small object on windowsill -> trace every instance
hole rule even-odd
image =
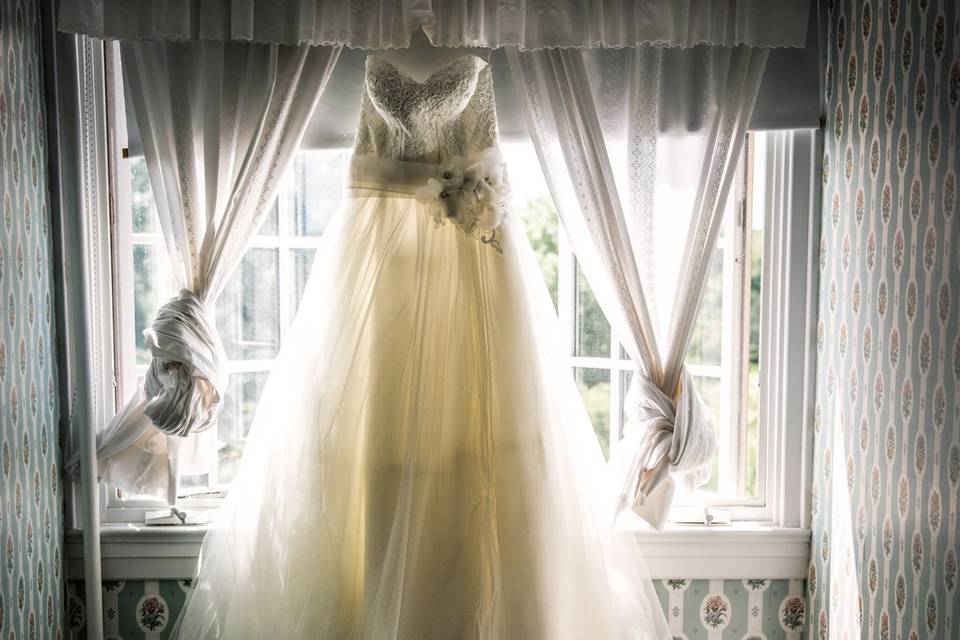
[[[731,524],[731,520],[730,511],[723,509],[716,509],[707,507],[705,510],[705,523],[708,525],[727,525]]]
[[[207,524],[210,521],[206,515],[186,512],[174,507],[166,511],[151,511],[146,513],[145,518],[145,524],[149,526],[171,526]]]
[[[729,510],[707,507],[674,507],[671,516],[671,521],[676,524],[721,525],[731,525],[731,516]]]

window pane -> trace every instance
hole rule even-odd
[[[578,264],[575,279],[575,313],[574,338],[574,355],[581,356],[609,357],[610,351],[611,332],[610,327],[591,290],[588,283]]]
[[[290,282],[288,283],[289,301],[293,317],[296,315],[301,301],[317,250],[315,249],[294,249],[290,251],[290,263],[292,266],[292,273]]]
[[[159,253],[164,249],[159,246],[135,244],[133,248],[133,256],[134,284],[133,288],[134,306],[134,335],[136,342],[136,364],[149,364],[150,354],[145,343],[143,333],[151,324],[160,304],[160,289],[163,275]]]
[[[687,363],[721,365],[721,348],[723,332],[723,248],[719,246],[714,250],[711,260],[705,292],[699,309],[695,326],[687,353]],[[715,417],[721,414],[715,413]]]
[[[620,417],[620,430],[619,439],[623,439],[624,431],[627,427],[627,397],[633,377],[634,371],[630,369],[626,369],[613,374],[620,376],[620,401],[619,405],[621,414]]]
[[[290,209],[289,229],[291,234],[297,236],[320,236],[329,221],[339,208],[343,197],[343,187],[348,156],[347,150],[313,150],[297,152],[293,166],[293,205]]]
[[[549,194],[545,192],[528,199],[521,205],[517,206],[517,211],[520,216],[530,243],[538,262],[555,308],[558,304],[559,227],[559,218]]]
[[[274,237],[278,235],[279,231],[279,209],[277,204],[275,201],[274,204],[265,217],[260,227],[257,231],[257,235],[260,236]]]
[[[610,416],[610,371],[605,369],[583,368],[575,368],[575,377],[580,389],[587,410],[605,456],[609,456]]]
[[[558,304],[559,242],[559,219],[536,153],[531,142],[505,142],[501,147],[508,173],[512,209],[519,217],[538,262],[555,308]]]
[[[149,181],[147,166],[144,157],[138,157],[130,159],[131,185],[132,231],[136,233],[156,233],[160,231],[156,216],[155,206]]]
[[[190,475],[181,473],[179,477],[178,497],[186,497],[191,495],[195,495],[206,492],[210,490],[210,479],[209,474]]]
[[[714,429],[718,434],[723,432],[719,429],[718,419],[721,419],[722,387],[720,378],[700,376],[693,376],[694,383],[702,398],[709,410],[714,424]],[[707,483],[699,489],[707,491],[717,491],[719,486],[719,457],[715,455],[711,464],[711,474]]]
[[[247,251],[217,303],[217,325],[228,358],[233,360],[273,358],[279,350],[280,326],[279,303],[279,276],[278,249],[252,248]]]
[[[246,437],[250,430],[255,414],[257,405],[267,380],[268,371],[234,373],[230,375],[218,424],[219,453],[218,478],[220,486],[229,484],[235,479]]]
[[[760,330],[761,290],[763,255],[763,215],[753,215],[750,242],[749,333],[746,406],[746,452],[745,491],[747,496],[758,496],[759,435],[760,381],[759,359],[760,355]]]

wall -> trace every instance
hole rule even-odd
[[[674,638],[699,638],[741,640],[771,640],[800,638],[804,626],[805,606],[802,580],[676,580],[655,580],[655,586]]]
[[[0,0],[0,175],[3,214],[0,223],[0,435],[0,587],[0,638],[61,638],[62,587],[61,574],[62,536],[59,455],[57,432],[58,415],[52,310],[50,221],[48,209],[43,88],[36,2]]]
[[[825,131],[818,377],[815,435],[814,540],[808,587],[811,601],[810,637],[824,638],[960,638],[960,600],[957,593],[958,487],[960,476],[960,230],[956,204],[960,74],[960,18],[955,0],[854,0],[823,4]]]
[[[719,640],[770,640],[800,638],[804,616],[803,580],[759,580],[656,580],[655,587],[676,638],[707,638]],[[163,580],[159,581],[105,581],[103,585],[105,634],[108,640],[121,637],[126,640],[144,638],[167,639],[173,623],[181,610],[190,586],[189,581]],[[83,604],[83,583],[70,581],[67,588],[66,625],[69,638],[83,638],[86,615]]]

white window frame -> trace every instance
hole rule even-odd
[[[750,139],[744,149],[744,158],[735,180],[736,184],[726,206],[723,236],[718,239],[718,248],[723,248],[722,309],[721,365],[686,364],[691,375],[719,379],[721,383],[721,415],[715,417],[714,425],[718,432],[719,489],[715,492],[699,491],[685,499],[679,498],[671,510],[670,521],[704,522],[708,511],[722,511],[734,522],[771,522],[770,496],[777,490],[768,481],[779,476],[775,468],[776,460],[769,448],[768,431],[778,427],[763,420],[763,405],[767,394],[761,391],[758,412],[756,496],[747,496],[745,470],[747,459],[747,370],[751,328],[750,324],[751,232],[753,215],[763,215],[764,244],[761,280],[761,351],[760,382],[761,390],[768,388],[763,341],[767,328],[763,326],[762,311],[770,302],[767,267],[770,256],[767,245],[770,236],[779,232],[782,220],[764,197],[772,185],[767,158],[771,151],[766,143],[767,133],[750,133]],[[760,176],[756,171],[758,154],[764,156]],[[764,199],[760,203],[753,201],[757,195]]]
[[[137,363],[133,344],[134,320],[129,310],[133,308],[133,290],[129,277],[120,277],[119,273],[132,273],[132,249],[134,244],[157,247],[164,251],[164,242],[160,232],[142,233],[130,233],[129,187],[125,193],[123,185],[118,185],[123,196],[116,198],[119,210],[113,217],[111,245],[123,272],[114,272],[112,281],[115,303],[113,324],[121,329],[115,333],[114,351],[122,355],[116,359],[117,402],[122,403],[135,391],[140,378],[149,365]],[[291,303],[290,288],[293,284],[288,277],[292,272],[290,250],[303,249],[320,250],[321,236],[296,236],[290,226],[293,205],[292,178],[288,173],[281,182],[275,207],[278,226],[276,235],[255,235],[248,244],[247,249],[269,249],[278,251],[279,292],[279,328],[281,345],[290,328],[294,315]],[[107,523],[142,523],[148,512],[164,509],[167,505],[164,500],[141,498],[121,498],[105,484],[100,482],[101,521]],[[205,516],[211,515],[222,503],[223,493],[213,490],[181,497],[178,504],[181,508]],[[234,359],[226,361],[227,374],[267,372],[272,369],[274,359]],[[213,449],[210,470],[216,484],[217,452]],[[118,162],[130,162],[120,154],[115,156]],[[123,256],[124,262],[119,262],[119,256]]]
[[[727,510],[732,522],[776,528],[808,530],[812,459],[812,429],[815,386],[818,277],[819,204],[820,192],[819,177],[820,155],[819,130],[797,129],[754,133],[764,141],[757,148],[763,153],[762,202],[764,236],[760,341],[760,384],[758,462],[758,498],[733,500],[722,498],[704,500],[700,506]],[[736,223],[748,225],[748,213]]]
[[[768,462],[763,510],[742,514],[755,522],[726,527],[670,526],[663,532],[639,532],[653,577],[736,578],[748,568],[751,576],[804,578],[809,555],[809,516],[817,295],[817,242],[819,235],[819,132],[815,130],[774,131],[767,153],[767,213],[781,222],[777,227],[765,227],[764,291],[773,291],[771,303],[764,305],[762,363],[765,389],[776,390],[763,398],[764,444]],[[66,250],[64,259],[85,261],[76,284],[87,297],[81,311],[72,308],[60,313],[81,315],[94,346],[83,366],[102,375],[96,376],[97,388],[83,390],[93,404],[80,429],[98,424],[110,413],[110,397],[117,409],[128,383],[119,380],[115,353],[102,337],[113,335],[114,315],[103,311],[115,308],[110,279],[104,273],[117,266],[108,248],[110,226],[116,223],[107,158],[111,146],[122,147],[109,120],[103,65],[110,64],[109,56],[99,63],[95,52],[74,68],[59,68],[55,82],[57,104],[80,110],[85,120],[76,123],[61,117],[56,122],[61,140],[80,135],[77,153],[89,161],[83,170],[69,166],[69,154],[60,160],[55,186],[68,201],[71,179],[82,186],[84,215],[106,214],[83,226],[79,236]],[[150,507],[128,505],[124,515],[107,503],[104,487],[100,500],[104,515],[100,529],[104,580],[192,576],[204,527],[151,528],[130,523],[133,510]],[[74,483],[67,483],[67,578],[82,578],[83,557],[93,551],[78,529],[80,511],[96,513],[96,505],[88,505],[88,494]],[[611,400],[619,399],[618,376],[611,376]],[[187,501],[183,506],[205,508],[216,504]],[[76,248],[83,245],[101,247],[96,253]],[[758,563],[759,543],[767,545]],[[618,419],[611,416],[611,432]],[[162,538],[168,545],[155,544]]]
[[[610,423],[609,427],[610,449],[614,451],[623,434],[624,424],[624,401],[627,390],[622,374],[635,372],[635,364],[622,350],[623,345],[611,329],[608,356],[577,355],[575,334],[577,319],[577,263],[570,243],[561,225],[559,243],[558,295],[558,313],[560,324],[561,345],[571,369],[590,369],[608,371],[610,375]],[[739,417],[733,414],[743,410],[743,402],[734,402],[730,377],[723,377],[723,371],[744,359],[735,357],[737,351],[744,352],[747,347],[740,324],[734,323],[732,317],[735,309],[744,303],[733,298],[736,282],[750,275],[742,269],[742,249],[737,241],[732,250],[724,245],[743,236],[737,231],[744,221],[734,213],[738,205],[732,199],[724,219],[725,233],[718,241],[718,247],[724,248],[723,293],[723,326],[732,330],[721,338],[721,364],[687,363],[687,369],[694,376],[721,380],[722,409],[727,419],[714,421],[720,425],[739,424]],[[762,495],[756,498],[738,498],[744,493],[742,473],[737,473],[737,487],[731,488],[727,479],[733,474],[727,469],[740,466],[746,443],[744,430],[739,433],[737,445],[733,446],[733,439],[722,432],[718,439],[722,445],[719,455],[721,488],[717,496],[696,496],[696,503],[684,506],[760,506],[764,503]],[[757,519],[741,517],[737,519]]]
[[[816,329],[818,309],[820,213],[820,181],[821,149],[820,130],[800,129],[787,131],[768,132],[765,211],[779,223],[765,236],[763,281],[769,296],[761,311],[761,385],[770,392],[762,394],[760,419],[766,426],[767,475],[764,480],[767,488],[769,520],[780,527],[809,528],[813,448],[813,425],[816,371]]]
[[[746,168],[747,184],[731,197],[724,236],[718,243],[724,243],[723,313],[728,335],[722,337],[721,365],[687,365],[692,375],[720,378],[723,419],[714,421],[721,429],[736,425],[738,435],[720,433],[720,482],[728,484],[715,493],[697,493],[691,500],[673,506],[670,519],[676,522],[703,522],[706,509],[723,511],[734,523],[757,523],[780,527],[805,526],[811,443],[808,429],[812,419],[817,283],[817,242],[819,237],[817,132],[813,130],[786,130],[752,133],[760,174],[756,175],[752,164]],[[760,387],[757,480],[757,496],[744,497],[744,473],[729,470],[746,463],[745,384],[734,389],[738,372],[724,378],[722,371],[746,365],[746,351],[749,347],[749,253],[744,245],[754,212],[748,208],[747,188],[761,200],[752,204],[763,217],[764,236],[760,330]],[[562,345],[571,368],[589,368],[610,371],[610,441],[613,448],[622,431],[624,393],[621,374],[635,368],[629,359],[620,357],[621,345],[611,331],[610,356],[574,356],[576,276],[575,259],[561,228],[558,282],[558,304]],[[737,486],[731,488],[729,478],[735,475]],[[801,389],[805,392],[787,394],[787,390]],[[731,318],[739,310],[745,317]]]
[[[135,391],[148,365],[136,361],[133,316],[130,312],[134,305],[133,283],[128,275],[133,272],[133,246],[151,246],[165,252],[165,243],[159,229],[152,232],[133,232],[131,222],[132,200],[129,168],[120,166],[133,161],[127,151],[126,117],[122,87],[118,87],[119,51],[115,42],[105,46],[104,74],[106,119],[109,124],[107,163],[110,182],[111,210],[109,236],[105,240],[111,249],[112,263],[110,287],[112,298],[113,356],[114,401],[119,408]],[[291,251],[298,249],[320,250],[322,236],[296,235],[291,226],[294,205],[293,176],[288,173],[279,183],[274,215],[278,218],[276,235],[255,235],[248,243],[247,249],[269,249],[277,251],[279,280],[279,337],[281,344],[290,328],[294,314],[291,302],[292,272]],[[121,498],[102,481],[98,489],[102,523],[143,523],[149,512],[167,509],[165,500],[138,497]],[[222,503],[223,493],[215,489],[179,498],[178,506],[199,515],[202,520],[211,515]],[[227,374],[267,372],[272,369],[274,358],[262,359],[229,359],[226,363]],[[217,451],[212,448],[210,465],[211,483],[216,485]],[[170,282],[160,293],[161,298],[175,295],[175,283]]]

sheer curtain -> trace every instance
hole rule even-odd
[[[61,29],[110,38],[133,40],[143,39],[248,41],[293,45],[343,44],[356,49],[407,48],[412,33],[421,27],[434,45],[456,47],[495,47],[516,46],[526,50],[554,47],[632,47],[647,43],[687,47],[702,43],[727,46],[742,44],[760,47],[804,47],[809,3],[801,0],[522,0],[274,0],[102,0],[62,0],[59,20]]]
[[[689,485],[701,480],[717,446],[710,416],[683,365],[726,202],[767,57],[767,50],[745,46],[668,49],[645,45],[627,50],[586,52],[574,49],[529,51],[507,50],[514,81],[522,90],[529,129],[568,236],[599,303],[637,368],[628,394],[625,439],[618,448],[617,468],[622,475],[619,509],[630,508],[656,528],[664,524],[676,486],[672,474],[685,475]]]
[[[170,504],[175,504],[177,472],[188,472],[200,444],[197,435],[215,424],[225,386],[224,351],[214,322],[213,304],[272,204],[279,180],[292,158],[338,57],[341,47],[299,47],[215,41],[185,42],[121,42],[122,61],[139,128],[162,233],[180,294],[162,306],[145,336],[152,358],[141,386],[109,424],[96,434],[100,476],[112,485],[139,493],[166,493]],[[79,465],[78,455],[70,463]]]

